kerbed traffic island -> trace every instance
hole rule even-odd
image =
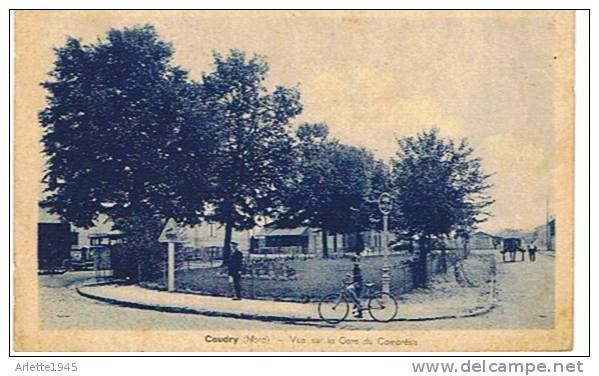
[[[209,296],[178,292],[169,292],[144,288],[136,285],[103,284],[82,286],[77,288],[78,293],[82,296],[112,304],[134,308],[149,309],[166,312],[196,314],[254,320],[288,322],[321,322],[318,312],[318,305],[315,301],[306,303],[250,299],[234,301],[227,297]],[[394,321],[419,321],[458,318],[475,316],[487,313],[495,307],[495,288],[494,267],[491,267],[492,277],[487,276],[476,287],[463,287],[455,294],[455,282],[450,280],[436,281],[435,288],[421,291],[416,290],[398,299],[399,307],[398,313]],[[349,316],[346,321],[366,321],[371,320],[366,314],[364,319],[357,319]],[[444,294],[449,290],[451,294]]]
[[[162,291],[150,290],[137,286],[102,285],[100,286],[84,286],[77,288],[78,293],[85,297],[121,306],[175,313],[184,313],[266,321],[293,322],[320,322],[316,303],[279,302],[247,299],[239,301],[233,301],[228,298],[195,295],[182,293],[169,293]],[[488,312],[495,306],[491,296],[487,305],[467,308],[459,310],[454,308],[450,311],[441,312],[443,308],[448,308],[455,305],[448,302],[437,308],[425,303],[414,303],[404,304],[400,302],[398,316],[392,321],[420,321],[455,318],[477,316]],[[346,321],[370,321],[366,315],[364,319],[358,319],[349,316]]]

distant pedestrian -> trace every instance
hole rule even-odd
[[[243,255],[238,248],[237,243],[233,242],[231,244],[233,251],[229,259],[228,265],[228,271],[229,277],[233,285],[235,295],[232,300],[241,300],[241,274],[243,267]]]
[[[532,243],[530,243],[527,248],[528,253],[529,257],[529,261],[532,261],[532,247],[533,247]]]
[[[531,244],[529,247],[528,251],[529,253],[529,261],[534,262],[536,261],[536,253],[538,250],[536,246],[537,245]]]

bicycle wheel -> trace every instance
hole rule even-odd
[[[371,316],[375,321],[382,322],[388,322],[394,319],[396,315],[398,310],[398,306],[397,302],[393,296],[387,293],[381,292],[377,292],[369,299],[368,304],[368,309]]]
[[[343,295],[338,293],[334,293],[327,295],[321,299],[318,306],[318,310],[320,318],[327,323],[336,324],[346,319],[349,312],[349,305],[347,301]]]

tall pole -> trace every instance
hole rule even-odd
[[[392,198],[389,193],[383,192],[380,196],[378,202],[379,210],[383,216],[383,237],[382,241],[383,249],[383,262],[381,282],[382,288],[382,292],[386,293],[390,293],[390,267],[389,260],[388,237],[388,216],[391,212],[392,208]]]
[[[175,241],[168,241],[168,265],[167,284],[167,288],[169,292],[175,291]]]
[[[383,218],[383,258],[384,260],[382,270],[382,292],[389,293],[390,291],[390,266],[389,261],[388,238],[388,215],[384,213]]]

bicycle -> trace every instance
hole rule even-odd
[[[321,319],[328,323],[337,324],[345,320],[349,313],[350,303],[355,304],[359,313],[367,310],[372,318],[378,322],[388,322],[394,319],[398,310],[398,304],[395,298],[390,294],[380,291],[373,291],[374,283],[364,283],[364,289],[365,289],[362,300],[367,301],[367,304],[362,304],[356,296],[349,291],[352,283],[344,282],[345,285],[337,292],[326,295],[320,301],[318,305],[318,312]]]

